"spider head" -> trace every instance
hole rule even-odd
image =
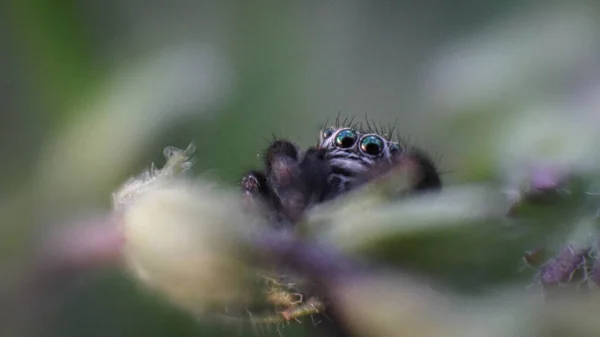
[[[362,132],[349,127],[344,127],[334,128],[325,128],[321,133],[319,141],[319,146],[327,150],[326,156],[332,167],[345,171],[350,174],[360,173],[365,171],[377,162],[384,161],[390,161],[393,154],[401,150],[400,146],[396,143],[389,140],[379,134]]]

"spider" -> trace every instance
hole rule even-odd
[[[434,161],[418,149],[406,146],[403,142],[393,141],[390,135],[394,133],[392,127],[385,132],[380,128],[374,127],[367,120],[367,129],[351,123],[345,125],[338,120],[335,125],[322,128],[316,145],[303,151],[289,140],[275,138],[264,153],[264,171],[253,170],[244,175],[241,181],[242,194],[249,203],[266,205],[268,220],[277,228],[291,228],[302,219],[304,212],[312,206],[332,200],[383,176],[387,173],[408,163],[418,174],[409,192],[436,190],[441,188],[440,175]],[[294,320],[299,322],[300,317],[325,314],[326,304],[323,299],[317,296],[305,296],[295,287],[291,287],[270,277],[264,276],[269,287],[265,294],[266,300],[278,309],[277,315],[264,317],[260,321],[264,323],[282,323]]]
[[[389,135],[393,133],[393,128],[384,134],[381,128],[376,128],[367,122],[368,127],[364,129],[357,125],[341,126],[337,122],[335,126],[325,127],[320,134],[317,146],[311,147],[303,152],[289,140],[275,138],[264,154],[264,171],[253,170],[242,177],[241,184],[243,194],[250,203],[261,202],[267,205],[269,218],[276,227],[289,227],[300,221],[305,211],[312,206],[334,199],[367,183],[404,164],[410,163],[415,168],[419,176],[412,186],[412,192],[441,189],[441,179],[436,165],[426,154],[415,148],[409,148],[402,143],[391,140]]]

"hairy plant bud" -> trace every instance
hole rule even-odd
[[[124,255],[128,268],[143,284],[163,294],[175,304],[197,315],[222,311],[228,306],[240,303],[247,292],[250,281],[256,276],[250,271],[252,250],[246,243],[246,238],[258,224],[249,212],[245,211],[238,196],[209,185],[175,176],[180,170],[173,170],[173,164],[183,165],[187,162],[183,157],[175,155],[172,148],[165,168],[143,175],[141,180],[130,180],[122,191],[115,194],[115,206],[120,214],[125,242]]]

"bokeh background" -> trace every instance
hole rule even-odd
[[[600,9],[596,1],[475,0],[379,1],[206,1],[176,0],[167,2],[130,0],[11,1],[0,10],[0,70],[1,78],[0,149],[2,156],[0,183],[0,262],[7,305],[2,305],[6,335],[20,335],[22,325],[44,327],[34,335],[65,336],[253,336],[258,332],[211,325],[175,308],[137,286],[118,268],[101,268],[64,281],[43,303],[52,303],[26,325],[9,315],[20,300],[16,295],[22,270],[29,268],[41,243],[62,225],[109,208],[111,192],[122,182],[154,162],[163,164],[162,149],[169,145],[185,148],[190,141],[197,145],[195,173],[234,187],[245,170],[262,165],[258,155],[274,135],[288,138],[305,147],[314,144],[322,124],[339,116],[371,120],[384,125],[394,124],[400,135],[437,157],[447,184],[495,179],[518,182],[523,173],[504,170],[517,165],[506,160],[506,153],[527,147],[518,142],[497,143],[533,133],[526,131],[515,132],[503,123],[526,110],[533,123],[550,115],[595,125],[599,100]],[[284,336],[304,336],[304,325],[285,327]],[[258,333],[278,335],[276,330]]]

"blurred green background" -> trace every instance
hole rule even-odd
[[[395,123],[399,134],[438,157],[447,183],[492,179],[494,162],[488,154],[492,127],[514,111],[546,97],[569,97],[595,68],[598,43],[594,29],[599,17],[593,0],[572,2],[472,0],[382,1],[192,1],[149,2],[136,0],[76,1],[11,0],[0,13],[1,78],[0,150],[3,158],[0,185],[3,221],[0,231],[0,261],[6,262],[6,276],[35,249],[35,239],[50,226],[84,210],[108,208],[111,193],[119,183],[153,163],[163,164],[162,149],[169,144],[183,148],[193,141],[197,146],[195,171],[234,187],[245,170],[262,165],[258,155],[273,134],[291,139],[306,147],[316,142],[320,126],[338,115],[369,119],[385,125]],[[52,336],[252,336],[257,332],[210,325],[175,309],[132,283],[118,270],[102,270],[85,275],[60,293],[55,317],[44,332]],[[305,325],[285,327],[284,336],[304,336]],[[486,112],[473,118],[472,111]],[[263,333],[276,336],[277,330]]]

